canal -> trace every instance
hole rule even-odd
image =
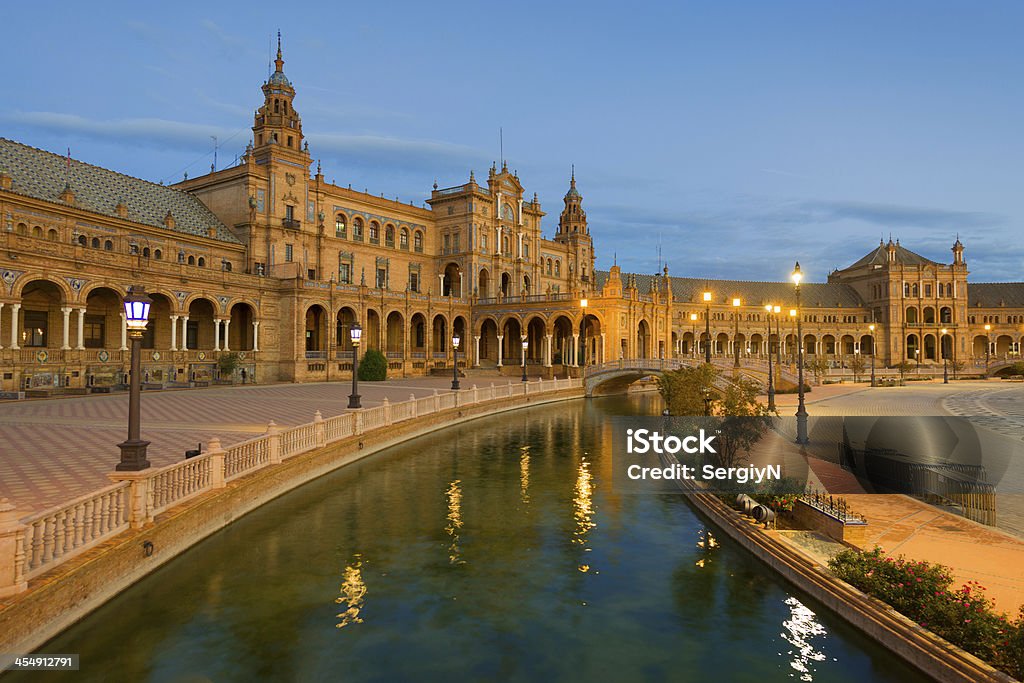
[[[620,494],[612,490],[609,415],[659,413],[656,395],[581,400],[522,410],[449,428],[394,448],[307,485],[249,514],[158,570],[43,647],[41,653],[80,653],[81,671],[67,674],[65,680],[184,681],[276,680],[315,681],[479,680],[548,681],[911,681],[926,680],[782,580],[703,521],[681,496]],[[29,673],[9,680],[39,680]]]

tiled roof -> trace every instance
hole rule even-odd
[[[1024,282],[1008,282],[1006,283],[969,283],[968,288],[968,307],[978,307],[976,306],[995,308],[1002,306],[1014,308],[1024,307]]]
[[[787,282],[761,282],[670,277],[673,295],[676,303],[692,302],[703,305],[703,291],[712,291],[714,304],[730,303],[733,297],[740,297],[745,306],[754,305],[762,306],[771,303],[789,307],[795,304],[794,286]],[[832,283],[803,283],[801,287],[801,302],[803,306],[814,308],[858,308],[864,305],[857,293],[849,285]],[[634,274],[638,292],[645,295],[650,292],[653,275]],[[608,271],[596,271],[597,290],[603,287],[609,275]],[[629,274],[623,273],[621,277],[624,288],[628,282]]]
[[[69,178],[66,157],[0,137],[0,170],[12,177],[12,192],[43,200],[58,203],[68,181],[75,198],[74,206],[96,213],[118,218],[116,207],[122,200],[127,208],[127,220],[165,229],[164,219],[169,210],[174,218],[175,232],[207,237],[211,227],[215,229],[215,239],[236,244],[240,242],[201,201],[188,193],[71,159]]]
[[[911,251],[901,246],[898,242],[895,244],[896,254],[896,263],[904,265],[937,265],[935,262]],[[878,247],[844,270],[856,268],[871,265],[885,265],[887,262],[887,246],[880,242]]]

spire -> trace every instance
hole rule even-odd
[[[283,73],[283,61],[281,45],[281,33],[278,29],[277,36],[277,51],[275,63],[275,71],[279,73]]]

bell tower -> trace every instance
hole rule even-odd
[[[274,71],[262,86],[265,101],[255,114],[253,130],[254,150],[257,155],[267,150],[301,152],[303,141],[301,119],[293,107],[295,89],[283,71],[284,60],[282,56],[280,31],[278,34],[278,46]]]
[[[570,279],[573,287],[585,292],[592,291],[594,282],[594,255],[591,237],[589,233],[586,214],[582,207],[582,196],[577,189],[573,165],[570,181],[570,187],[564,198],[564,208],[559,217],[558,230],[553,240],[569,247],[571,275]]]

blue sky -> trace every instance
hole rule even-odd
[[[336,3],[306,14],[302,5],[235,3],[94,3],[56,9],[46,2],[6,7],[4,53],[9,95],[0,111],[0,135],[61,153],[70,145],[73,157],[147,179],[170,182],[210,169],[213,134],[221,140],[221,167],[244,149],[267,72],[269,38],[279,27],[284,37],[285,71],[299,92],[295,101],[313,157],[321,159],[327,180],[420,204],[435,180],[443,187],[464,183],[473,168],[480,179],[499,154],[498,129],[503,128],[505,158],[548,213],[543,227],[552,235],[573,163],[597,246],[598,265],[650,273],[658,267],[658,246],[675,275],[763,280],[784,279],[797,259],[813,281],[854,261],[890,235],[925,256],[948,263],[957,232],[964,243],[973,281],[1024,280],[1024,195],[1022,191],[1024,54],[1019,40],[1024,4],[1013,2],[815,2],[603,3]]]

